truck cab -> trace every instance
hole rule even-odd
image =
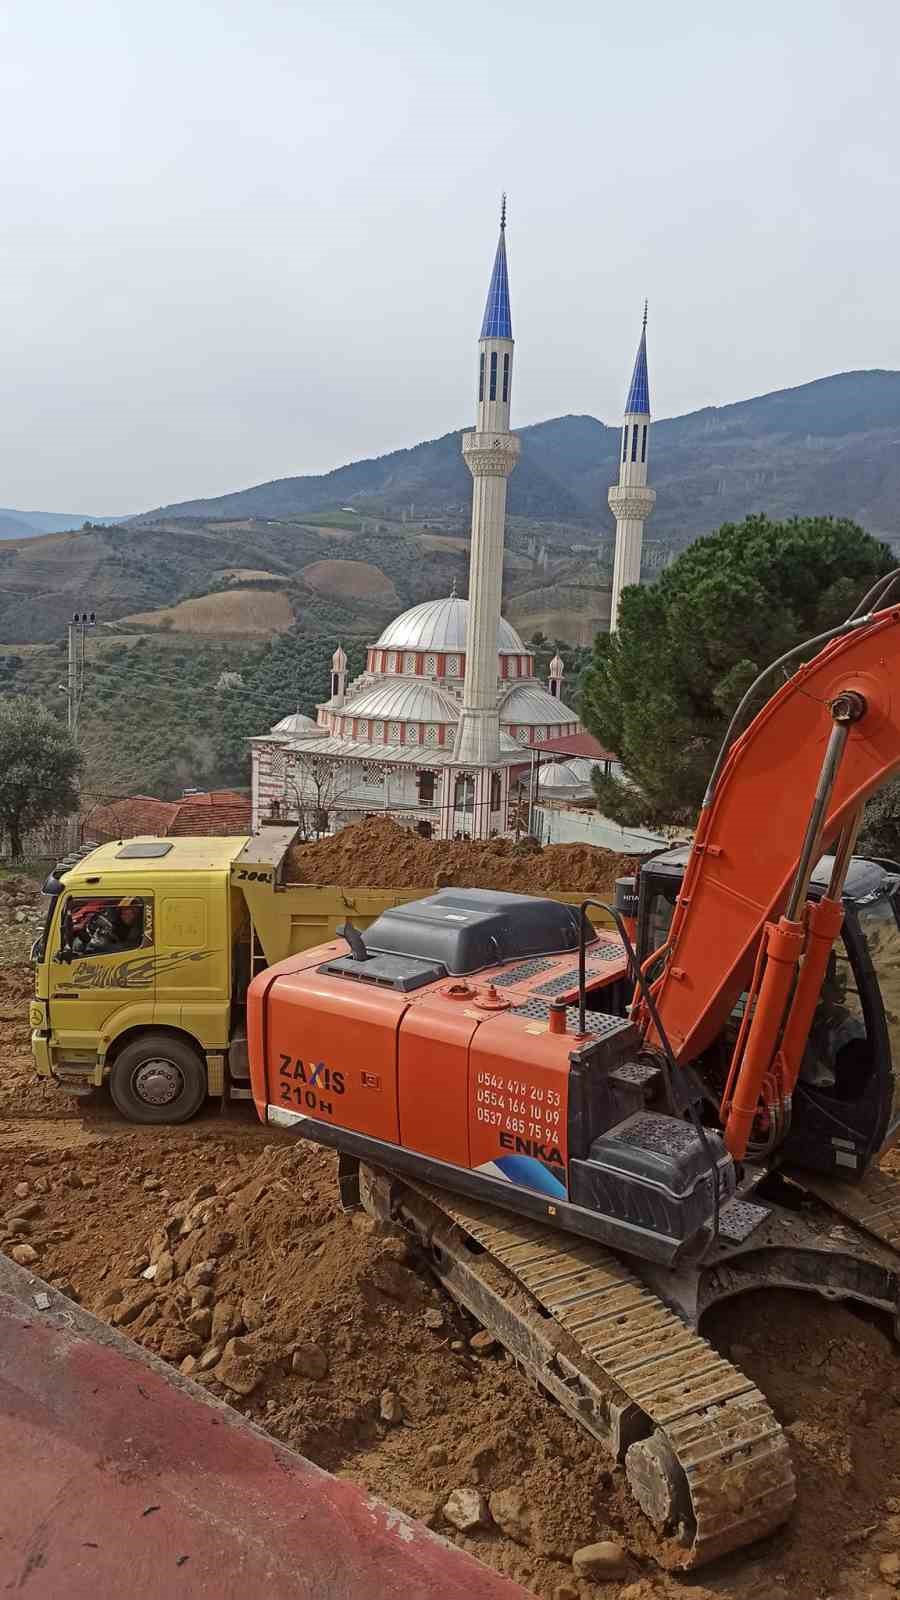
[[[43,933],[34,947],[35,997],[31,1006],[32,1046],[37,1071],[73,1093],[85,1093],[108,1078],[115,1105],[131,1120],[177,1122],[193,1116],[209,1092],[221,1092],[227,1054],[240,1024],[235,1012],[235,976],[248,939],[249,918],[243,897],[231,889],[231,863],[246,841],[241,838],[150,838],[114,842],[98,847],[69,869],[50,876],[44,887],[48,902]]]

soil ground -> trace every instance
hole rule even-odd
[[[900,1368],[887,1326],[816,1298],[781,1294],[735,1300],[710,1314],[705,1333],[762,1387],[791,1438],[800,1499],[789,1527],[756,1547],[681,1579],[663,1573],[652,1563],[646,1526],[628,1499],[623,1474],[498,1351],[477,1355],[469,1343],[475,1327],[433,1284],[426,1270],[392,1231],[339,1211],[332,1154],[259,1127],[248,1107],[207,1115],[182,1128],[140,1129],[120,1121],[106,1098],[70,1102],[33,1078],[26,1013],[32,975],[24,964],[6,970],[0,993],[0,1250],[32,1248],[37,1271],[332,1472],[357,1478],[384,1498],[425,1520],[544,1600],[771,1600],[888,1600],[895,1590],[879,1573],[879,1562],[900,1549]],[[454,1533],[441,1516],[449,1492],[460,1487],[506,1492],[505,1533],[494,1523],[472,1536]],[[607,1586],[575,1581],[569,1559],[577,1547],[607,1537],[618,1541],[629,1555],[629,1576]]]

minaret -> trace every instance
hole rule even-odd
[[[331,691],[332,704],[337,708],[344,704],[346,688],[347,668],[347,656],[339,644],[332,657]]]
[[[611,603],[610,632],[616,631],[622,589],[640,581],[643,524],[655,505],[656,492],[647,487],[647,467],[650,409],[646,343],[647,305],[645,301],[641,336],[625,408],[619,466],[619,483],[609,489],[608,500],[616,520],[616,536]]]
[[[454,749],[454,762],[472,768],[485,768],[499,761],[500,745],[498,703],[498,632],[500,619],[507,484],[520,452],[519,439],[509,431],[513,349],[506,250],[506,200],[503,196],[500,233],[479,342],[477,421],[475,431],[463,435],[462,451],[473,480],[466,660],[463,700]],[[490,773],[476,781],[476,818],[487,812],[489,804],[479,790],[490,793]],[[476,824],[476,837],[483,832]]]

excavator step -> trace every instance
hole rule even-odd
[[[631,1490],[660,1535],[659,1563],[674,1569],[698,1567],[779,1528],[789,1515],[796,1495],[788,1443],[767,1402],[752,1382],[671,1310],[616,1256],[602,1248],[449,1194],[368,1169],[368,1208],[404,1217],[430,1249],[435,1270],[452,1294],[495,1334],[524,1368],[624,1464]]]

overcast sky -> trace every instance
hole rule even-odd
[[[900,240],[900,11],[895,0],[757,0],[750,7],[711,0],[482,0],[80,0],[6,0],[0,12],[0,307],[0,505],[111,515],[330,467],[433,437],[472,420],[476,338],[494,252],[500,190],[509,190],[508,250],[517,359],[514,423],[583,411],[618,421],[647,294],[652,402],[657,417],[747,397],[845,369],[900,366],[898,247]]]

